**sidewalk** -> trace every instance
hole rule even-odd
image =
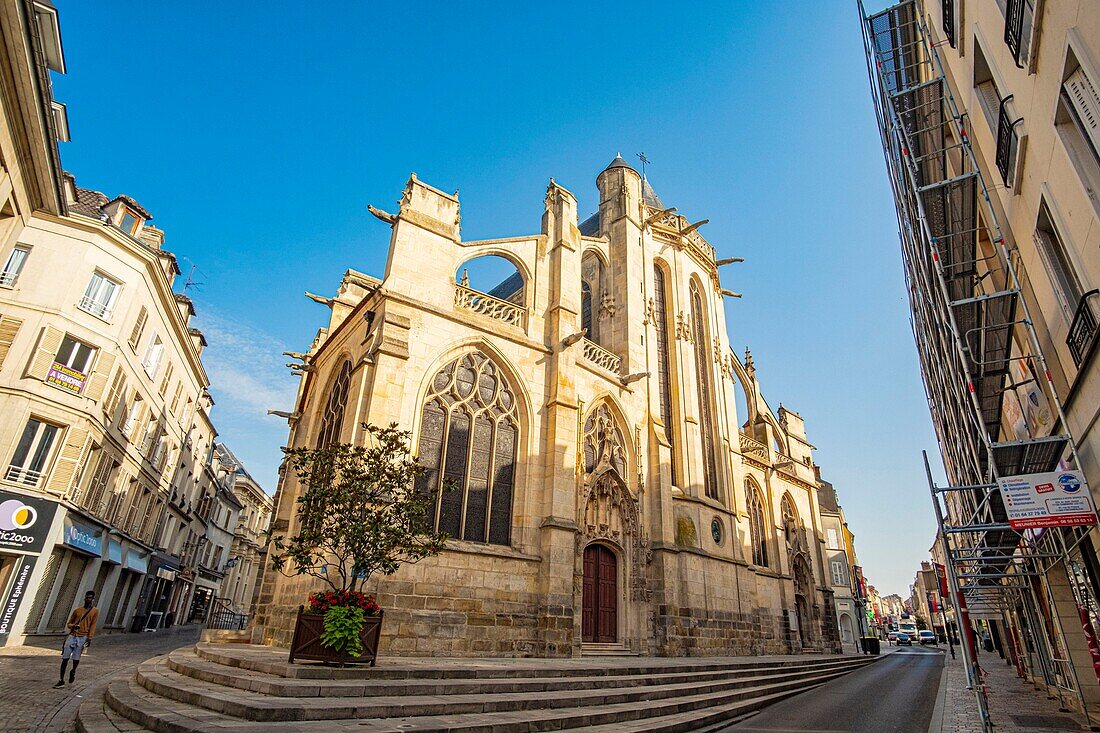
[[[1015,670],[995,653],[982,653],[978,659],[986,676],[990,717],[997,733],[1063,733],[1067,731],[1089,730],[1084,717],[1076,713],[1059,712],[1060,702],[1057,698],[1050,700],[1044,692],[1037,691],[1034,686],[1017,677]],[[960,651],[956,646],[957,659],[953,660],[945,654],[944,670],[941,678],[940,693],[929,728],[929,733],[982,733],[983,729],[980,721],[975,691],[966,689],[966,675]]]
[[[4,713],[4,731],[12,733],[58,733],[70,729],[78,707],[85,697],[100,693],[111,677],[128,669],[136,669],[137,665],[149,658],[198,641],[200,630],[196,625],[145,634],[113,634],[98,637],[80,665],[76,683],[63,690],[51,689],[59,674],[61,636],[52,642],[36,641],[38,646],[0,648],[0,708]]]

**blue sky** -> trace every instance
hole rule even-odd
[[[468,240],[536,232],[549,176],[577,193],[584,216],[598,205],[594,177],[620,151],[632,161],[639,150],[650,157],[649,179],[665,202],[694,220],[710,218],[703,232],[723,256],[744,256],[748,262],[723,269],[724,286],[746,294],[726,307],[734,349],[751,347],[771,405],[784,404],[804,415],[825,476],[838,487],[868,578],[883,592],[905,593],[933,538],[934,524],[919,451],[935,447],[909,328],[894,216],[868,92],[857,11],[850,2],[644,4],[396,3],[164,3],[59,1],[69,75],[55,78],[55,96],[69,107],[73,141],[62,146],[63,162],[82,186],[132,195],[151,211],[186,272],[195,264],[198,287],[189,290],[211,343],[206,356],[221,436],[270,492],[287,424],[264,414],[268,408],[291,409],[296,384],[279,352],[305,349],[328,313],[302,292],[332,293],[345,268],[381,275],[390,231],[366,212],[368,202],[392,211],[410,171],[446,191],[461,190],[463,234]]]

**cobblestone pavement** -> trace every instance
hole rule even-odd
[[[1036,690],[1035,686],[1017,677],[1015,670],[997,655],[983,653],[978,657],[986,674],[985,681],[988,691],[990,718],[997,733],[1062,733],[1069,731],[1089,730],[1082,715],[1067,712],[1059,712],[1060,702],[1057,698],[1050,700],[1046,693]],[[943,678],[941,683],[942,705],[938,705],[929,733],[982,733],[983,729],[980,720],[975,693],[966,688],[966,675],[961,656],[956,648],[957,660],[946,659]]]
[[[146,634],[117,634],[98,637],[80,664],[76,682],[62,691],[52,689],[59,672],[61,638],[22,647],[0,648],[0,709],[3,713],[3,731],[14,733],[59,733],[70,730],[79,704],[88,696],[100,693],[110,678],[136,666],[149,658],[198,641],[199,627],[181,627],[172,630]]]

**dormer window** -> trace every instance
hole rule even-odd
[[[135,237],[140,230],[141,226],[141,220],[128,210],[124,209],[119,222],[119,228],[124,232]]]

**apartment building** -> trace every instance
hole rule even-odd
[[[924,3],[911,0],[866,17],[865,44],[884,153],[896,200],[915,340],[949,485],[933,489],[949,532],[942,558],[972,617],[985,620],[1000,637],[1035,640],[1018,646],[1021,665],[1040,683],[1074,692],[1081,707],[1100,703],[1086,638],[1100,621],[1100,540],[1091,508],[1074,520],[1086,523],[1023,534],[1012,523],[997,481],[1012,477],[1064,473],[1076,492],[1081,473],[1095,497],[1100,486],[1100,362],[1096,359],[1100,295],[1100,16],[1090,0],[944,0]]]
[[[865,628],[861,612],[860,600],[854,591],[853,568],[856,564],[856,559],[847,555],[844,531],[846,524],[835,488],[829,481],[819,480],[819,500],[822,527],[824,533],[827,577],[832,589],[840,638],[845,653],[856,653],[860,651],[859,640]]]
[[[258,483],[247,471],[241,462],[223,442],[216,446],[219,469],[226,483],[241,506],[237,519],[227,563],[228,572],[222,584],[221,595],[227,608],[245,615],[251,615],[256,587],[260,577],[263,561],[262,552],[265,545],[264,533],[268,530],[274,506],[273,498],[265,493]]]

